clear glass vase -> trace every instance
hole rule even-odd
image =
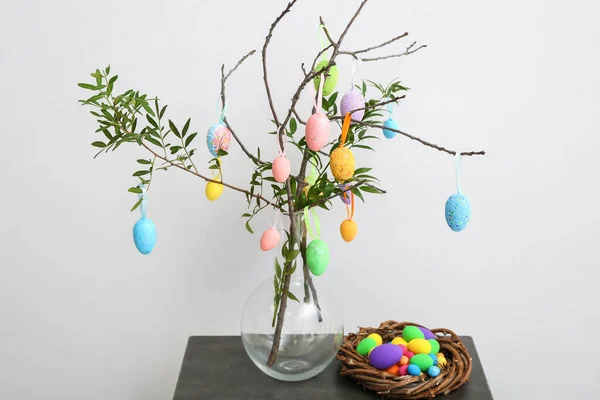
[[[241,323],[241,337],[247,354],[257,367],[271,377],[284,381],[299,381],[308,379],[320,373],[335,359],[343,338],[343,313],[339,305],[334,303],[328,294],[316,288],[309,271],[304,268],[302,252],[295,259],[296,268],[289,278],[289,295],[286,301],[277,301],[276,295],[285,281],[287,273],[293,269],[293,262],[286,267],[285,258],[286,250],[281,251],[281,245],[273,251],[273,269],[275,276],[266,280],[255,289],[244,305]],[[306,247],[306,234],[301,213],[297,218],[296,239],[301,251]],[[276,258],[281,267],[281,273],[275,266]],[[282,233],[282,242],[285,242],[286,235]],[[286,310],[281,312],[282,305]]]

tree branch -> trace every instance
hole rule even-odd
[[[407,36],[408,36],[408,32],[406,32],[401,35],[395,37],[389,40],[378,45],[374,46],[364,49],[351,52],[347,51],[340,51],[340,54],[346,54],[350,55],[355,56],[358,54],[365,53],[388,45],[394,42]]]
[[[385,56],[368,58],[362,58],[362,61],[365,62],[378,61],[387,59],[392,58],[397,58],[415,53],[421,49],[428,47],[426,46],[428,45],[422,45],[418,47],[414,48],[417,42],[413,42],[403,53],[389,55]]]

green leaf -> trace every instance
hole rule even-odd
[[[138,208],[143,200],[143,197],[139,199],[134,205],[131,209],[130,211],[133,211]]]
[[[186,139],[185,143],[185,147],[187,148],[193,140],[196,137],[197,133],[193,133]]]
[[[288,298],[295,301],[299,303],[299,301],[295,295],[289,291],[286,291],[286,294]]]
[[[160,111],[159,115],[159,119],[161,119],[163,117],[165,112],[167,108],[167,105],[165,105]]]
[[[180,146],[172,146],[170,149],[170,151],[172,155],[176,153],[183,148]]]
[[[137,171],[132,175],[135,177],[143,176],[148,174],[151,172],[147,170],[139,170],[141,171]]]
[[[183,128],[181,134],[183,139],[185,137],[189,128],[190,122],[191,122],[191,118],[188,118],[188,119],[185,124]],[[187,145],[186,146],[187,148]]]
[[[248,213],[244,213],[241,217],[242,218],[248,217],[252,217],[252,214]]]
[[[182,137],[179,131],[175,125],[170,119],[168,122],[171,130],[177,137],[181,139]]]
[[[108,130],[109,129],[103,128],[99,129],[101,130],[107,139],[109,139],[109,141],[113,139],[113,137]]]
[[[380,191],[374,188],[367,186],[361,186],[361,190],[364,192],[366,192],[376,194],[383,194]]]
[[[323,196],[325,197],[329,197],[332,193],[334,188],[334,184],[330,182],[325,186],[325,188],[323,191]]]
[[[92,90],[98,90],[98,87],[102,85],[96,85],[84,83],[78,83],[78,86],[85,89]]]
[[[154,145],[162,148],[162,144],[157,140],[154,138],[150,136],[146,136],[145,138],[146,140]]]
[[[300,251],[296,249],[297,250],[292,250],[288,252],[286,258],[286,262],[290,262],[294,260],[299,255]]]
[[[355,187],[351,189],[352,194],[353,192],[364,204],[364,198],[362,194],[359,189],[360,188]]]
[[[132,187],[128,189],[128,193],[129,192],[137,194],[142,194],[143,192],[141,188],[137,187]]]
[[[247,231],[253,234],[254,233],[251,227],[250,226],[249,221],[246,221],[245,226]]]
[[[120,76],[117,75],[113,76],[111,79],[110,77],[109,84],[114,84],[118,78]]]
[[[360,148],[369,150],[374,151],[375,151],[372,147],[365,145],[355,144],[357,145],[353,145],[352,148]]]
[[[217,153],[217,154],[219,157],[223,156],[227,156],[228,154],[228,152],[222,149],[219,149]]]
[[[110,65],[108,65],[105,70],[105,74],[107,75],[110,74]]]
[[[158,128],[158,125],[156,121],[148,114],[146,114],[146,118],[150,124],[156,128]]]
[[[363,174],[372,170],[372,168],[366,168],[362,167],[364,168],[359,168],[354,171],[354,175],[356,176],[357,175]]]
[[[281,279],[282,277],[282,269],[280,264],[278,258],[276,258],[275,263],[276,274],[277,278]]]
[[[98,141],[96,141],[92,143],[92,146],[100,148],[105,148],[107,145],[105,143]]]
[[[361,89],[363,97],[365,96],[367,91],[367,87],[365,81],[362,82],[362,87]]]
[[[292,135],[296,132],[297,128],[297,123],[295,119],[295,118],[292,117],[290,120],[290,132]]]
[[[147,165],[151,164],[151,161],[149,160],[143,159],[139,159],[138,158],[137,163]]]
[[[155,115],[153,110],[150,107],[146,101],[141,102],[142,106],[147,113],[153,116]]]

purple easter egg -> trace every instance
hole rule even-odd
[[[351,193],[352,192],[349,191],[345,192],[340,195],[340,199],[342,200],[344,204],[349,205],[351,204]],[[338,186],[339,189],[344,190],[346,189],[348,185],[342,184]]]
[[[378,346],[372,350],[369,356],[369,361],[372,366],[379,369],[384,370],[399,362],[403,354],[402,349],[398,346],[391,343],[387,343],[382,345]]]
[[[419,328],[422,332],[424,335],[424,337],[426,340],[431,339],[435,339],[436,337],[431,331],[426,328],[420,327]]]
[[[353,89],[344,95],[341,100],[340,108],[342,117],[344,116],[349,112],[353,110],[357,110],[352,113],[352,120],[361,121],[364,115],[365,99],[359,91]],[[363,108],[360,110],[356,109]]]

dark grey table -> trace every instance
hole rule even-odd
[[[197,336],[189,338],[173,400],[319,400],[375,400],[381,398],[374,393],[365,391],[350,379],[339,375],[341,364],[336,360],[323,372],[314,378],[301,382],[282,382],[271,378],[261,372],[247,356],[239,336]],[[470,381],[458,390],[442,398],[446,400],[493,400],[491,392],[472,338],[467,336],[461,337],[473,358],[473,367]]]

